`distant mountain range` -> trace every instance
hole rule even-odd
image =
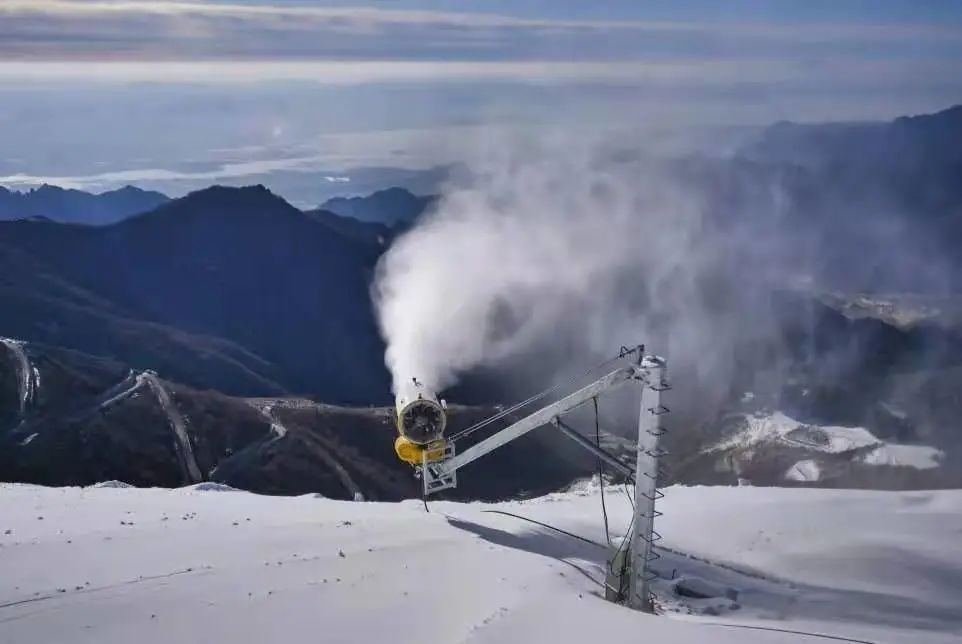
[[[399,224],[410,224],[434,204],[437,200],[437,196],[418,196],[402,188],[396,187],[378,191],[366,196],[352,197],[338,197],[330,199],[320,206],[320,209],[335,213],[344,217],[348,217],[367,222],[375,222],[393,226]]]
[[[0,187],[0,221],[29,219],[91,225],[107,225],[150,211],[171,200],[164,194],[129,186],[99,194],[49,185],[26,191],[18,191]],[[419,196],[401,187],[392,187],[362,196],[331,198],[312,212],[325,219],[331,225],[351,234],[364,236],[389,234],[390,229],[410,225],[437,201],[437,195]],[[357,221],[375,226],[357,226]],[[341,219],[332,219],[329,215],[336,215]]]
[[[153,209],[169,200],[167,196],[160,193],[129,186],[99,194],[93,194],[78,190],[66,189],[50,185],[43,186],[24,192],[13,191],[0,186],[0,220],[10,220],[35,218],[48,219],[59,222],[98,225],[110,224]]]
[[[904,243],[908,237],[934,246],[924,251],[930,258],[934,250],[956,255],[962,227],[962,105],[933,114],[899,118],[887,123],[805,125],[781,123],[764,130],[759,137],[741,150],[738,157],[770,166],[800,168],[800,197],[806,199],[806,211],[832,218],[831,225],[867,229],[873,221],[905,227],[895,235]]]
[[[885,123],[776,124],[766,129],[740,150],[735,158],[716,165],[712,173],[748,177],[743,186],[764,186],[778,195],[778,201],[765,212],[753,213],[749,202],[724,186],[736,182],[709,175],[709,179],[722,187],[718,198],[733,201],[729,216],[750,222],[757,229],[769,229],[782,239],[792,239],[820,283],[846,291],[962,292],[962,178],[962,105],[935,114],[901,118]]]
[[[904,168],[940,164],[956,165],[962,163],[962,149],[958,144],[962,137],[962,104],[933,114],[900,117],[890,122],[801,124],[789,122],[781,122],[764,129],[756,139],[743,146],[739,153],[741,157],[769,163],[790,163],[811,168],[873,165],[878,168],[889,166]]]

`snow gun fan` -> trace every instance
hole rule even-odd
[[[412,380],[399,387],[396,397],[396,424],[399,435],[395,442],[395,450],[400,460],[413,465],[419,465],[425,460],[437,460],[443,456],[445,444],[443,437],[447,419],[446,404],[414,377]]]

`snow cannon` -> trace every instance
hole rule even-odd
[[[396,424],[399,435],[395,442],[395,450],[400,460],[415,465],[421,464],[427,455],[427,460],[436,460],[443,455],[445,441],[443,437],[447,419],[445,402],[415,378],[398,387],[396,398]]]

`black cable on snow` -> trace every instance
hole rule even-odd
[[[871,641],[819,633],[815,633],[802,631],[770,627],[736,624],[713,622],[707,622],[708,624],[716,626],[768,631],[779,632],[827,639],[862,644],[877,644]]]
[[[607,546],[582,536],[570,532],[552,525],[529,518],[521,515],[499,510],[482,510],[483,513],[490,513],[503,515],[519,519],[550,529],[559,533],[581,541],[605,550],[607,550]]]

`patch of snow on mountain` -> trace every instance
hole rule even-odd
[[[776,439],[798,427],[801,424],[778,411],[770,414],[753,414],[744,416],[744,426],[737,432],[719,442],[712,450],[720,450],[738,447],[749,447],[753,445]]]
[[[0,337],[0,344],[4,345],[13,353],[16,360],[19,379],[18,385],[20,401],[20,412],[21,418],[26,412],[28,407],[33,401],[36,391],[36,382],[40,372],[34,369],[24,348],[24,342],[12,338]]]
[[[125,489],[131,488],[135,487],[123,481],[113,480],[107,480],[88,487],[95,489]]]
[[[857,427],[813,425],[801,425],[781,436],[784,441],[815,450],[836,454],[881,444],[881,441],[865,428]]]
[[[741,428],[705,451],[712,452],[735,449],[747,449],[766,444],[781,444],[787,447],[803,448],[812,452],[836,455],[849,454],[854,462],[874,466],[900,466],[921,469],[934,469],[942,464],[944,453],[937,448],[923,445],[904,445],[888,443],[878,438],[866,428],[841,426],[808,424],[796,420],[780,411],[745,415]],[[823,472],[816,459],[803,459],[787,469],[784,475],[785,480],[801,482],[813,482],[822,479]]]
[[[35,397],[37,396],[40,390],[41,384],[41,378],[39,368],[35,366],[32,366],[33,382],[33,389],[32,396]]]
[[[814,482],[819,480],[821,475],[821,469],[817,461],[810,459],[806,459],[796,463],[789,468],[784,475],[786,480],[801,482]]]
[[[909,445],[885,444],[860,457],[863,463],[873,465],[902,466],[920,469],[932,469],[940,466],[944,455],[942,451],[933,447],[921,445]]]
[[[745,415],[743,428],[716,444],[710,451],[716,451],[734,448],[746,448],[769,442],[779,442],[827,453],[839,453],[882,444],[882,441],[865,428],[857,427],[806,424],[792,418],[780,411],[770,413]]]
[[[39,434],[37,433],[32,433],[17,444],[22,447],[28,445],[35,439],[36,439]]]

